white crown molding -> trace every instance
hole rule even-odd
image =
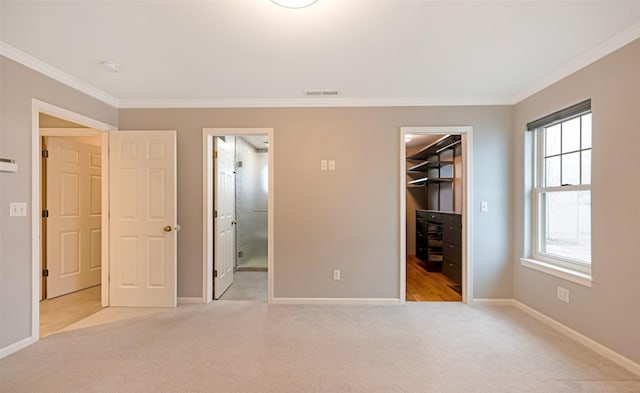
[[[36,58],[13,47],[0,40],[0,54],[27,67],[68,86],[109,105],[115,108],[119,108],[119,99],[87,83]]]
[[[419,97],[411,98],[403,98],[392,97],[388,98],[270,98],[242,99],[179,99],[175,100],[153,99],[120,99],[120,109],[150,109],[173,108],[274,108],[297,107],[407,107],[430,106],[467,106],[490,105],[511,105],[508,101],[497,98],[424,98]]]
[[[631,42],[640,38],[640,21],[610,39],[584,53],[567,64],[515,95],[510,101],[511,104],[515,105],[536,93],[589,65]]]
[[[463,106],[514,105],[598,60],[640,37],[640,21],[610,39],[586,52],[569,63],[515,95],[510,99],[490,97],[475,97],[459,98],[443,97],[437,98],[415,97],[361,98],[312,98],[308,97],[292,98],[255,98],[223,99],[119,99],[89,84],[5,43],[0,40],[0,54],[60,82],[118,109],[156,109],[179,108],[274,108],[297,107],[409,107],[432,106]]]

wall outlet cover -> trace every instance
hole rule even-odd
[[[558,286],[557,289],[557,299],[564,302],[569,303],[570,297],[570,293],[568,289],[561,287]]]

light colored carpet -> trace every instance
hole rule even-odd
[[[263,302],[241,301],[220,301],[207,305],[187,305],[132,319],[56,334],[0,361],[0,391],[5,392],[275,392],[326,392],[409,393],[413,392],[474,393],[529,392],[533,393],[578,392],[640,392],[640,378],[511,307],[482,307],[451,303],[414,303],[403,306],[354,306],[268,305]]]
[[[268,279],[266,271],[239,271],[234,273],[234,281],[221,298],[221,300],[260,300],[267,301],[268,297]]]

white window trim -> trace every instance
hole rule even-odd
[[[545,126],[539,128],[534,131],[533,146],[533,154],[531,200],[531,249],[530,247],[531,257],[527,258],[521,258],[521,265],[536,270],[582,285],[588,287],[592,287],[591,264],[580,261],[543,253],[540,252],[540,228],[539,224],[540,194],[547,192],[562,191],[582,191],[586,190],[591,191],[591,184],[585,185],[578,185],[550,187],[538,187],[541,182],[541,174],[544,169],[544,163],[541,157],[544,140],[541,135]],[[559,122],[568,120],[564,119]]]
[[[520,258],[521,265],[528,268],[542,272],[586,287],[592,287],[593,279],[591,275],[567,268],[562,267],[555,264],[544,262],[536,259],[528,258]]]

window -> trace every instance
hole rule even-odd
[[[578,272],[590,274],[591,268],[591,154],[592,114],[589,100],[529,124],[529,129],[534,132],[535,160],[532,206],[533,229],[532,250],[534,259],[549,263]]]

